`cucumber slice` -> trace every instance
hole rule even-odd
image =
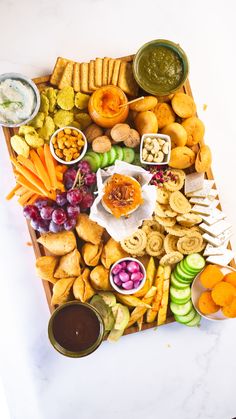
[[[105,152],[101,154],[101,168],[104,168],[108,166],[109,164],[109,160],[110,156],[109,156],[108,152]]]
[[[123,160],[123,151],[122,147],[121,147],[117,145],[114,145],[112,146],[116,153],[116,160]]]
[[[182,304],[177,304],[173,302],[170,302],[170,308],[173,314],[178,315],[179,315],[183,316],[188,314],[193,307],[191,301],[186,302],[188,303]]]
[[[172,285],[176,288],[180,289],[184,289],[188,287],[189,287],[188,283],[185,283],[181,282],[177,279],[176,278],[173,272],[171,275],[171,285]]]
[[[184,260],[183,259],[180,263],[179,261],[179,265],[181,269],[181,270],[187,274],[192,276],[195,277],[199,271],[194,271],[190,269],[189,268],[186,264]]]
[[[91,150],[90,150],[86,153],[86,157],[87,155],[92,157],[99,163],[99,167],[101,167],[102,158],[102,154],[95,152]]]
[[[177,299],[173,297],[170,297],[171,302],[172,302],[178,305],[182,305],[188,302],[189,300],[190,302],[190,297],[187,297],[183,299]]]
[[[189,286],[184,289],[178,289],[172,286],[170,288],[170,295],[171,299],[176,300],[175,302],[177,301],[186,300],[190,299],[191,295],[191,291]]]
[[[199,313],[196,312],[196,313],[193,319],[184,325],[191,327],[197,326],[199,325],[201,320],[201,315],[200,317]]]
[[[187,256],[185,260],[186,266],[188,266],[190,269],[200,271],[204,268],[205,264],[205,260],[201,255],[197,253],[193,253],[193,254]]]
[[[140,158],[140,154],[136,152],[135,151],[135,156],[133,162],[131,163],[137,166],[143,167],[145,166],[141,163]]]
[[[193,320],[194,316],[195,318],[196,311],[193,307],[190,312],[186,315],[183,316],[179,315],[174,315],[175,320],[180,323],[185,324]]]
[[[192,281],[194,277],[194,276],[190,274],[186,274],[181,268],[179,264],[176,267],[176,271],[181,278],[187,282],[192,282]]]
[[[135,153],[133,149],[132,148],[124,147],[123,148],[123,161],[124,161],[131,164],[134,160],[135,156]]]
[[[191,283],[191,281],[187,281],[182,279],[176,271],[175,269],[173,273],[173,274],[176,279],[180,282],[186,285],[187,286],[189,286]]]
[[[116,151],[113,146],[112,146],[109,152],[108,151],[109,159],[109,163],[107,164],[111,165],[115,162],[116,158]]]
[[[92,171],[92,172],[96,172],[99,169],[100,165],[100,158],[99,161],[99,166],[97,162],[97,161],[94,157],[87,155],[85,155],[83,159],[84,160],[88,162]]]

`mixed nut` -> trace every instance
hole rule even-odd
[[[65,128],[57,133],[52,139],[52,143],[54,148],[55,153],[58,157],[66,162],[69,162],[78,158],[80,155],[85,143],[81,133],[76,130],[69,128]]]
[[[144,138],[142,152],[142,160],[148,163],[160,163],[167,162],[167,158],[170,150],[168,141],[157,136],[153,138],[149,137]]]

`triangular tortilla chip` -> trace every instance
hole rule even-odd
[[[80,264],[81,260],[81,256],[78,250],[74,249],[73,251],[62,257],[61,258],[57,269],[56,270],[55,275],[54,273],[55,278],[63,278],[70,277],[75,276],[73,277],[79,276],[81,272],[81,268]]]

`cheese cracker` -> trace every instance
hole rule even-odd
[[[120,66],[118,82],[118,85],[127,95],[132,96],[137,96],[138,90],[138,86],[134,78],[133,73],[132,66],[130,63],[122,61]]]
[[[118,83],[119,71],[121,63],[121,60],[115,60],[113,70],[111,84],[113,85],[117,85]]]
[[[109,59],[108,57],[104,57],[103,61],[102,72],[102,85],[104,86],[108,84],[108,67]]]
[[[108,63],[108,84],[109,86],[112,82],[112,77],[113,71],[115,60],[116,59],[110,59]]]
[[[81,63],[80,68],[80,73],[81,91],[84,93],[90,93],[90,92],[88,84],[88,63]]]
[[[95,86],[97,87],[101,87],[102,85],[102,70],[103,60],[100,58],[96,58],[95,63]]]
[[[63,70],[64,72],[65,67],[69,60],[61,57],[58,57],[56,63],[54,67],[53,72],[50,79],[50,83],[54,85],[58,86],[58,82],[59,83],[62,76]]]
[[[65,87],[71,86],[72,85],[72,81],[73,69],[74,62],[70,61],[66,64],[64,71],[63,70],[62,76],[58,85],[59,89],[61,89]]]
[[[93,60],[91,60],[88,65],[89,65],[88,70],[89,74],[88,78],[89,82],[88,80],[89,86],[89,90],[93,91],[96,90],[95,81],[95,61]]]
[[[73,87],[76,93],[80,91],[80,63],[74,63],[73,69],[72,82]]]

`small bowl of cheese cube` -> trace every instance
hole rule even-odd
[[[142,164],[153,165],[165,165],[169,163],[171,150],[171,140],[168,135],[160,134],[144,134],[142,137],[140,147],[140,160]]]

